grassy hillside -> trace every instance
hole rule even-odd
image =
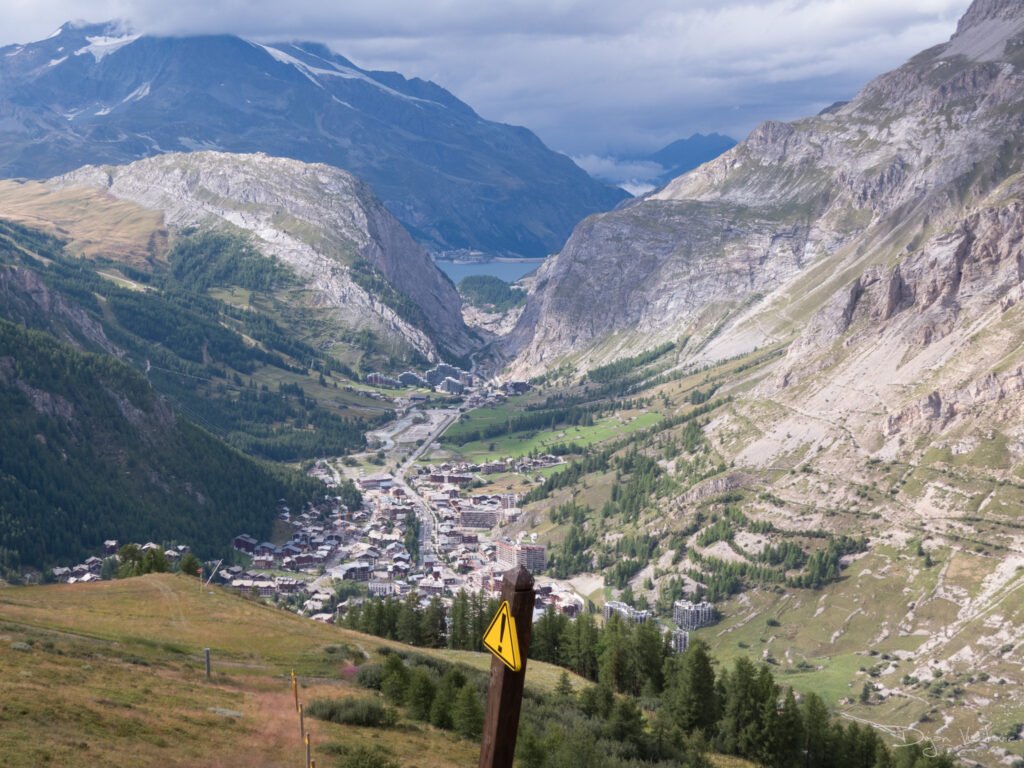
[[[380,661],[382,649],[409,651],[399,644],[316,623],[213,587],[201,592],[195,580],[182,576],[152,575],[114,582],[0,589],[0,752],[9,768],[27,768],[49,763],[68,767],[160,765],[199,768],[243,765],[264,768],[302,764],[301,745],[289,679],[292,669],[299,675],[301,700],[307,704],[315,698],[377,698],[354,682],[359,667]],[[378,750],[401,767],[438,768],[475,765],[480,743],[408,718],[403,711],[394,727],[379,729],[308,720],[317,766],[338,766],[359,747]],[[490,655],[415,648],[421,657],[461,665],[469,672],[490,669]],[[555,689],[560,672],[547,664],[529,662],[526,691],[544,695]],[[213,681],[204,680],[202,648],[212,648]],[[746,761],[716,758],[719,768],[742,768]]]

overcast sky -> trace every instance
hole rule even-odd
[[[287,0],[0,0],[4,11],[0,45],[42,39],[66,20],[127,19],[137,31],[166,34],[232,33],[264,41],[314,40],[323,42],[364,68],[393,70],[435,81],[449,89],[488,119],[527,126],[551,147],[573,156],[584,166],[615,165],[607,158],[646,153],[694,132],[721,132],[741,139],[764,118],[789,119],[815,113],[832,102],[848,98],[873,76],[899,65],[915,52],[947,40],[970,0],[497,0]]]

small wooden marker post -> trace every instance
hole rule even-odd
[[[299,708],[300,736],[300,739],[305,739],[304,714],[304,708],[300,703]]]
[[[294,670],[292,670],[291,675],[291,680],[293,691],[296,711],[299,711],[299,704],[297,683],[297,679]]]
[[[305,750],[306,768],[310,768],[311,760],[311,743],[310,734],[307,733],[305,737]]]
[[[209,680],[211,679],[211,652],[210,648],[204,648],[205,663],[205,667],[206,679]]]
[[[519,566],[506,572],[503,577],[502,600],[508,603],[518,641],[519,670],[515,672],[495,654],[492,660],[480,758],[478,768],[512,768],[525,679],[527,657],[532,633],[532,622],[535,597],[533,577],[525,567]]]

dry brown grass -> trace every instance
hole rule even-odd
[[[104,257],[138,266],[144,264],[148,258],[163,259],[167,250],[167,234],[161,212],[149,210],[130,202],[118,200],[97,189],[85,188],[54,189],[41,182],[0,181],[0,217],[45,231],[69,241],[69,252],[87,258]]]

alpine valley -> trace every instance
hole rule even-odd
[[[10,582],[71,581],[0,588],[0,754],[12,765],[215,765],[287,765],[300,755],[292,696],[305,700],[321,766],[467,765],[475,758],[489,658],[479,652],[503,570],[528,562],[539,584],[517,766],[930,768],[1024,766],[1024,1],[974,0],[951,37],[812,118],[761,124],[740,144],[716,135],[650,157],[669,168],[704,150],[713,158],[637,199],[598,183],[524,129],[487,122],[437,84],[365,70],[318,44],[261,44],[230,36],[165,38],[130,34],[122,24],[66,24],[48,40],[0,49],[0,305],[0,571]],[[454,286],[430,256],[449,251],[547,257],[537,271],[511,285],[480,275]],[[198,589],[187,574],[145,573],[189,548],[220,576]],[[111,540],[156,543],[85,561]],[[223,663],[203,679],[202,648]],[[40,693],[61,681],[63,694],[50,703]],[[342,626],[322,626],[260,602]]]

